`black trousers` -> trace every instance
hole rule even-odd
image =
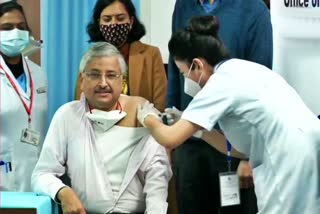
[[[253,189],[241,190],[241,205],[225,207],[221,208],[220,201],[219,172],[227,172],[227,159],[225,155],[219,152],[202,140],[192,138],[177,148],[173,153],[174,167],[174,172],[176,176],[177,199],[179,214],[193,214],[197,213],[220,214],[253,214],[257,213],[257,206],[255,194]],[[233,157],[232,162],[232,170],[236,171],[240,160]]]

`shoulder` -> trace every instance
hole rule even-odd
[[[63,120],[65,121],[70,119],[75,118],[75,116],[80,109],[81,111],[81,101],[77,100],[76,101],[72,101],[64,104],[60,107],[58,109],[55,113],[54,115],[54,119],[57,120]]]
[[[26,57],[25,58],[25,59],[27,63],[31,70],[32,68],[36,70],[34,71],[41,71],[42,73],[42,68],[37,64]]]
[[[28,67],[31,71],[33,73],[39,75],[45,75],[45,73],[41,67],[37,64],[26,57],[25,56],[25,61]]]
[[[246,13],[248,18],[251,18],[251,21],[257,21],[254,19],[258,19],[261,17],[270,16],[270,12],[266,5],[263,1],[249,0],[244,0],[247,2],[242,4],[244,14],[245,13]],[[266,19],[265,21],[267,21]]]
[[[158,47],[143,43],[139,41],[134,41],[136,42],[131,43],[130,48],[130,52],[132,53],[136,52],[145,53],[143,54],[149,55],[150,53],[155,54],[160,54],[160,51]]]
[[[121,95],[119,99],[121,104],[126,108],[134,108],[132,107],[136,108],[137,106],[142,104],[146,102],[147,100],[145,98],[138,96],[133,96]]]

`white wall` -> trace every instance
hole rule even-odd
[[[168,42],[171,36],[171,22],[173,10],[174,8],[175,0],[140,0],[140,16],[141,20],[145,26],[147,32],[146,36],[142,38],[142,42],[156,46],[160,49],[164,63],[167,63],[168,61],[169,54],[167,46],[168,46]]]

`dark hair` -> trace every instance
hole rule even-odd
[[[193,59],[199,57],[203,58],[212,66],[214,66],[223,60],[230,58],[229,54],[222,42],[218,37],[219,23],[217,17],[213,16],[201,16],[197,17],[193,17],[189,22],[188,26],[183,30],[177,32],[173,34],[169,42],[168,47],[170,53],[175,59],[185,61],[191,64]]]
[[[2,17],[5,13],[10,12],[14,10],[18,10],[23,16],[26,22],[27,30],[30,31],[30,29],[28,25],[26,17],[24,12],[23,7],[14,0],[10,1],[3,3],[0,4],[0,17]]]
[[[131,0],[97,0],[93,12],[92,20],[90,22],[87,26],[87,32],[90,38],[88,42],[92,42],[105,41],[105,40],[100,31],[99,21],[101,13],[104,9],[113,3],[117,1],[122,3],[125,7],[130,17],[133,17],[133,23],[132,28],[129,33],[127,41],[129,43],[140,40],[146,33],[144,25],[140,22],[136,14],[136,11],[134,6]]]

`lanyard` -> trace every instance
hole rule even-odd
[[[231,143],[227,140],[226,142],[227,146],[227,159],[228,167],[228,171],[231,172],[231,153],[232,147]]]
[[[19,93],[18,87],[14,80],[13,79],[3,67],[0,63],[0,69],[2,69],[5,73],[8,79],[13,87],[20,98],[26,111],[28,115],[28,120],[29,126],[30,128],[32,118],[32,114],[34,105],[34,93],[35,95],[34,83],[29,67],[26,61],[25,65],[26,64],[28,72],[30,79],[31,97],[30,103],[29,107],[27,103],[25,100],[20,92]]]

